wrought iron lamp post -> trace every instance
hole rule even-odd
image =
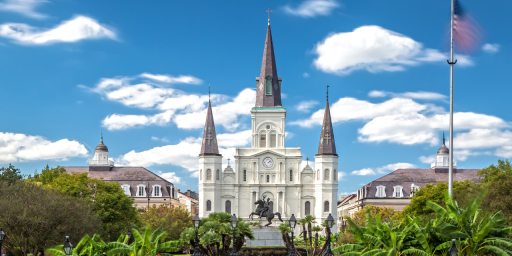
[[[231,254],[230,252],[229,256],[238,256],[240,255],[236,252],[235,245],[235,230],[238,224],[238,220],[235,214],[234,213],[230,221],[231,222],[231,226],[233,230],[233,244]]]
[[[457,248],[455,242],[456,244],[456,240],[454,239],[452,239],[452,245],[449,249],[448,251],[450,255],[451,256],[457,256],[458,252],[459,252]]]
[[[2,247],[3,241],[6,235],[3,230],[4,229],[0,227],[0,256],[2,253]]]
[[[291,242],[292,240],[291,250],[288,255],[289,256],[297,256],[296,251],[295,253],[294,240],[294,231],[297,221],[293,213],[289,220],[289,225],[291,229],[291,235],[292,233]]]
[[[66,242],[64,244],[63,249],[66,255],[72,255],[73,251],[73,245],[70,243],[69,236],[66,236]]]
[[[131,231],[128,231],[126,235],[127,235],[128,239],[127,244],[130,245],[133,241],[132,242],[133,235]]]
[[[331,230],[335,222],[335,221],[331,214],[330,213],[326,220],[326,225],[328,228],[327,240],[328,246],[326,251],[324,254],[324,256],[332,256],[334,255],[332,251],[331,250],[331,234],[330,230]]]
[[[197,213],[196,213],[193,219],[193,223],[195,230],[195,246],[193,256],[202,256],[202,255],[199,249],[198,231],[198,227],[199,229],[201,219],[199,217]]]

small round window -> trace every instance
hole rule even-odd
[[[271,128],[270,125],[266,125],[266,129],[270,129]]]

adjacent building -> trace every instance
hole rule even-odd
[[[330,213],[336,218],[336,203],[338,188],[338,161],[328,99],[326,101],[323,125],[319,133],[320,137],[318,149],[315,159],[315,170],[308,166],[301,168],[302,159],[301,148],[285,146],[287,112],[281,101],[282,79],[278,77],[270,24],[268,24],[260,75],[255,79],[256,91],[255,105],[251,110],[252,143],[249,148],[236,148],[233,166],[229,165],[222,170],[222,156],[219,152],[215,129],[214,118],[210,102],[208,106],[201,149],[199,155],[199,216],[206,217],[213,212],[228,212],[247,219],[250,214],[256,210],[255,202],[265,196],[270,199],[270,207],[273,212],[280,212],[285,221],[293,214],[299,219],[308,214],[314,215],[318,223],[323,222]]]
[[[431,165],[431,169],[398,169],[363,186],[353,194],[345,197],[339,201],[337,206],[338,214],[339,230],[346,226],[346,216],[351,216],[356,212],[362,209],[367,205],[392,208],[396,211],[401,211],[409,204],[414,193],[426,184],[434,184],[448,181],[449,159],[449,150],[445,144],[444,134],[443,136],[443,143],[437,152],[435,161]],[[477,172],[481,169],[457,169],[456,162],[454,162],[453,169],[453,181],[459,181],[470,180],[476,182],[481,182]]]
[[[185,203],[180,201],[177,188],[170,182],[162,178],[156,174],[143,167],[121,167],[115,166],[113,161],[108,156],[109,152],[107,147],[103,142],[103,136],[101,135],[100,142],[96,148],[93,159],[89,160],[89,165],[82,167],[64,167],[68,173],[88,173],[88,177],[100,179],[107,181],[113,181],[118,182],[120,186],[126,194],[134,199],[134,204],[140,208],[150,205],[170,204],[179,207],[187,207]]]

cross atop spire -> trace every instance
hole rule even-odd
[[[205,124],[203,137],[200,155],[220,155],[219,152],[217,142],[214,122],[213,117],[211,103],[209,100],[208,105],[207,114]]]
[[[336,150],[332,124],[329,105],[328,98],[328,88],[329,86],[327,84],[327,98],[322,128],[319,145],[318,150],[318,155],[337,155]]]
[[[278,78],[272,37],[270,25],[269,23],[267,30],[265,45],[263,55],[262,63],[260,72],[260,76],[256,78],[257,88],[256,102],[255,107],[281,107],[281,78]]]
[[[268,12],[268,25],[270,25],[270,13],[274,11],[269,9],[271,8],[269,6],[267,11],[266,9],[266,12]]]
[[[103,143],[103,140],[102,131],[101,129],[100,136],[100,142]]]

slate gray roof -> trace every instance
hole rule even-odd
[[[102,141],[96,146],[95,151],[96,152],[108,152],[108,147],[107,149],[106,145],[103,144],[103,141]]]
[[[102,179],[105,181],[117,181],[121,185],[128,184],[130,187],[131,196],[135,198],[136,194],[137,185],[143,184],[144,181],[147,186],[151,187],[154,185],[160,185],[161,187],[163,197],[169,197],[170,193],[169,186],[174,185],[143,167],[120,167],[98,166],[92,166],[90,167],[64,167],[68,173],[88,173],[88,177]]]
[[[332,124],[328,99],[327,98],[326,105],[324,115],[323,123],[321,132],[319,145],[317,155],[337,155],[336,150]]]
[[[408,198],[411,194],[411,185],[422,187],[427,184],[433,183],[436,184],[439,182],[448,182],[448,168],[438,168],[436,169],[398,169],[366,185],[368,190],[367,194],[365,198],[375,198],[377,190],[377,186],[381,185],[385,186],[386,197],[393,197],[394,186],[399,185],[403,187],[403,196]],[[463,181],[468,179],[477,183],[481,181],[477,173],[480,169],[454,169],[454,175],[453,177],[454,181]]]
[[[209,100],[208,106],[207,113],[204,130],[202,144],[201,148],[200,155],[220,155],[219,152],[217,142],[214,122],[212,110],[211,106],[211,102]]]
[[[282,106],[281,99],[281,88],[280,83],[281,79],[279,77],[278,79],[275,57],[272,38],[270,24],[269,24],[267,28],[267,32],[260,74],[260,77],[256,79],[257,81],[257,93],[255,107],[271,107]],[[272,95],[266,95],[265,88],[266,78],[270,76],[272,80]]]

